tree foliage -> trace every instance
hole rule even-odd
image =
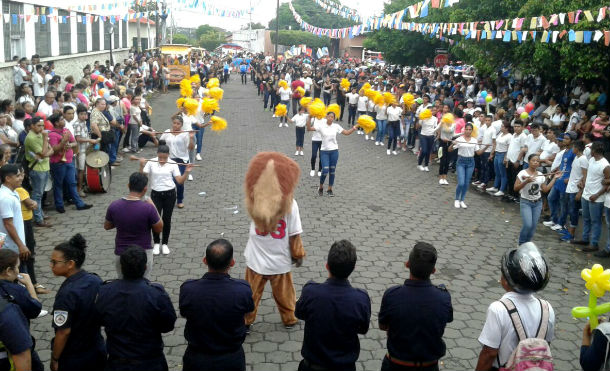
[[[250,28],[250,24],[252,30],[261,29],[265,29],[266,27],[262,24],[258,22],[254,22],[256,23],[249,23],[242,27],[243,30],[247,30]]]
[[[514,41],[507,43],[498,40],[486,41],[466,40],[461,36],[450,36],[460,44],[449,47],[448,43],[442,43],[435,38],[409,31],[383,30],[377,31],[369,36],[365,44],[367,48],[384,51],[389,62],[416,65],[434,56],[434,49],[440,46],[449,48],[453,58],[475,66],[483,74],[491,74],[501,67],[510,66],[527,74],[538,74],[544,78],[552,80],[561,79],[567,80],[578,77],[588,79],[601,78],[606,79],[610,68],[610,49],[601,43],[581,44],[567,42],[567,36],[555,43],[540,43],[542,29],[538,29],[537,42],[527,41],[521,44]],[[529,18],[533,16],[548,15],[580,9],[592,11],[608,4],[603,0],[583,0],[576,2],[569,0],[462,0],[453,7],[440,9],[430,9],[428,18],[412,20],[418,22],[460,22],[483,21],[525,17],[524,30],[529,26]],[[570,24],[555,26],[551,29],[560,31],[565,29],[584,30],[607,29],[610,23],[607,19],[600,23],[584,22],[574,25]],[[393,0],[385,6],[386,14],[400,10],[416,2],[416,0]],[[411,21],[407,16],[405,22]]]
[[[311,0],[294,0],[292,3],[295,9],[304,21],[314,26],[326,28],[341,28],[356,25],[353,21],[341,17],[337,15],[327,13],[324,9]],[[290,9],[288,3],[282,3],[279,8],[279,29],[286,29],[299,30],[301,26],[296,22]],[[276,23],[276,17],[269,22],[269,29],[274,30]]]
[[[174,34],[173,36],[172,43],[175,44],[190,44],[190,40],[189,39],[186,35],[182,34]]]
[[[293,30],[279,30],[279,45],[283,45],[290,46],[294,45],[305,44],[309,47],[315,48],[330,47],[330,39],[326,37],[321,38],[317,36],[305,31]],[[270,34],[271,38],[271,42],[275,44],[276,40],[274,31]]]

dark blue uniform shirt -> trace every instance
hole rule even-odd
[[[97,314],[107,336],[107,348],[110,359],[147,360],[163,357],[163,343],[161,335],[173,330],[176,319],[176,313],[169,297],[161,285],[152,283],[145,279],[137,280],[118,280],[105,283],[101,286],[95,305]]]
[[[179,304],[180,314],[186,318],[185,337],[189,345],[198,351],[207,354],[223,354],[237,351],[241,347],[246,335],[246,330],[244,316],[255,309],[250,286],[246,281],[232,278],[227,274],[213,273],[206,273],[200,280],[188,280],[180,287]]]
[[[60,329],[72,329],[60,358],[60,363],[63,358],[70,357],[80,358],[89,354],[105,352],[104,342],[101,335],[100,326],[95,314],[95,299],[99,291],[102,281],[98,276],[82,270],[64,280],[56,295],[53,307],[53,326],[56,331]]]
[[[384,294],[378,318],[380,326],[389,326],[387,344],[389,355],[400,360],[410,362],[423,362],[436,361],[445,355],[446,347],[442,338],[446,324],[453,321],[453,313],[450,294],[442,287],[436,287],[428,280],[413,280],[407,279],[403,285],[389,288]]]
[[[27,350],[32,348],[33,344],[29,329],[28,323],[24,315],[17,304],[12,303],[5,299],[4,295],[0,295],[0,340],[3,344],[5,349],[12,354],[19,354]]]
[[[347,279],[339,279],[329,278],[326,282],[322,283],[309,282],[303,287],[301,296],[297,302],[295,314],[297,318],[305,321],[304,339],[301,354],[310,363],[335,370],[355,370],[355,363],[359,356],[360,348],[358,334],[364,334],[368,331],[371,313],[371,301],[366,291],[352,287]]]
[[[18,305],[26,319],[35,319],[40,313],[43,305],[37,300],[33,299],[25,287],[21,286],[20,284],[2,280],[0,280],[0,296],[10,295],[14,300],[14,304]]]

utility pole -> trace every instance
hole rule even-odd
[[[277,0],[276,7],[276,29],[275,36],[276,34],[275,51],[275,61],[277,67],[278,61],[278,53],[279,33],[279,0]]]
[[[251,53],[252,49],[252,4],[251,0],[250,0],[249,5],[250,5],[249,16],[249,23],[248,42],[248,48]]]
[[[159,23],[160,19],[159,12],[159,0],[157,0],[155,3],[156,10],[155,25],[155,43],[154,47],[158,47],[160,38],[158,37],[160,36],[159,31]]]

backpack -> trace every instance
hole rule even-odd
[[[516,347],[511,354],[508,361],[504,366],[499,368],[500,371],[553,371],[553,360],[548,342],[545,340],[548,328],[549,318],[549,303],[538,298],[541,308],[541,318],[536,335],[537,336],[528,338],[517,310],[513,302],[509,299],[501,299],[500,301],[506,308],[511,319],[514,329],[518,336],[519,341]]]

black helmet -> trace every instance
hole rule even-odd
[[[538,291],[544,288],[548,283],[550,276],[546,260],[534,243],[528,242],[521,245],[517,248],[513,248],[506,251],[501,260],[501,269],[503,276],[514,291],[525,294]]]

